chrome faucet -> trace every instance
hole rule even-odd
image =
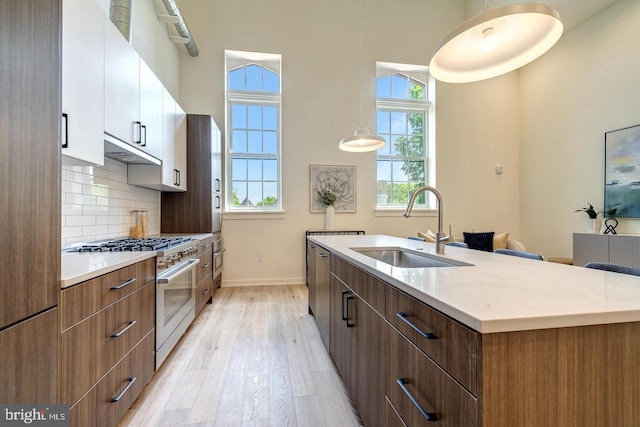
[[[444,243],[449,240],[450,236],[444,234],[442,228],[443,207],[441,194],[433,187],[429,186],[423,186],[416,189],[412,194],[403,215],[404,217],[409,218],[415,202],[415,200],[420,193],[427,191],[431,192],[436,196],[437,202],[438,219],[437,231],[435,235],[436,251],[437,254],[444,254]]]

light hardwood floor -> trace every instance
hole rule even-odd
[[[197,318],[121,422],[119,427],[182,426],[275,426],[360,426],[340,379],[322,343],[313,317],[308,314],[307,289],[305,285],[231,288],[220,288],[216,292],[212,301]]]

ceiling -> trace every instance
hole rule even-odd
[[[588,20],[605,9],[618,2],[620,0],[519,0],[489,0],[489,4],[495,7],[499,7],[511,4],[520,3],[543,3],[552,7],[558,11],[564,26],[564,33]],[[481,11],[485,4],[486,0],[467,0],[467,12],[469,17],[477,15]]]

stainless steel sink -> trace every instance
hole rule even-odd
[[[376,260],[396,267],[407,268],[423,268],[473,266],[473,264],[463,262],[410,249],[395,247],[386,247],[384,248],[349,248],[363,255],[367,256]]]

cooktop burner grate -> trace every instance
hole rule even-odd
[[[191,241],[192,239],[188,237],[160,237],[156,238],[147,238],[135,239],[125,238],[87,244],[68,249],[68,252],[110,252],[133,251],[156,251],[168,249]]]

